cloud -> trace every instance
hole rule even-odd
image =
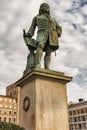
[[[80,88],[78,84],[73,82],[74,83],[69,83],[67,89],[67,93],[68,97],[69,101],[68,99],[69,102],[72,101],[78,102],[79,97],[80,98],[84,98],[82,99],[87,100],[87,89],[83,89],[81,86]]]
[[[87,32],[87,4],[86,0],[79,0],[81,1],[73,0],[61,0],[37,0],[39,1],[31,0],[8,0],[10,1],[3,0],[5,1],[0,1],[0,68],[1,66],[0,75],[0,84],[1,88],[3,88],[0,94],[5,94],[5,87],[10,84],[21,78],[25,69],[27,56],[29,52],[23,40],[22,35],[22,31],[25,27],[26,32],[28,30],[31,23],[33,17],[38,14],[39,7],[42,2],[47,2],[50,6],[52,15],[62,27],[63,28],[63,32],[62,36],[59,40],[59,43],[60,47],[55,56],[55,53],[52,54],[52,59],[55,62],[51,62],[51,69],[64,72],[65,74],[70,76],[74,76],[74,80],[68,85],[68,94],[69,100],[77,100],[79,97],[79,92],[81,97],[85,98],[86,94],[86,91],[84,93],[84,88],[86,89],[86,85],[87,81],[85,77],[87,76],[86,70],[87,62]],[[72,95],[72,91],[74,93],[74,90],[75,94]],[[43,60],[42,62],[42,67],[43,65]]]
[[[5,21],[3,22],[4,21],[0,21],[0,35],[4,35],[2,34],[6,33],[7,29],[7,25]],[[3,28],[2,29],[2,27],[3,27]]]
[[[81,87],[85,88],[85,87],[87,84],[87,66],[83,66],[83,67],[79,69],[79,73],[74,77],[74,82],[78,83]]]

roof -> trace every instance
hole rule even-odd
[[[79,106],[87,105],[87,101],[81,101],[83,102],[78,102],[76,103],[72,102],[67,106],[70,108],[76,107]]]
[[[4,95],[0,95],[0,97],[8,98],[12,99],[16,99],[16,98]]]

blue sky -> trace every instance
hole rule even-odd
[[[23,40],[22,35],[22,30],[25,28],[27,32],[31,23],[33,17],[38,14],[39,7],[42,2],[47,2],[50,6],[51,14],[57,21],[62,27],[63,31],[62,37],[59,40],[60,48],[56,53],[56,57],[54,52],[52,55],[52,61],[50,67],[53,71],[54,70],[66,73],[64,74],[73,77],[73,81],[71,83],[67,84],[67,92],[68,100],[71,101],[78,101],[78,98],[82,98],[86,100],[87,100],[87,47],[87,0],[34,0],[8,0],[10,1],[4,0],[0,0],[0,88],[0,94],[5,94],[6,85],[7,86],[13,83],[23,76],[23,70],[24,72],[26,65],[26,59],[29,52]],[[42,62],[42,68],[43,66],[43,60]]]

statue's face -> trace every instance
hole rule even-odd
[[[50,9],[48,4],[44,3],[40,6],[40,13],[43,14],[48,14],[49,16],[50,13]]]
[[[44,5],[42,10],[43,10],[44,13],[48,13],[49,9],[50,8],[46,5]]]

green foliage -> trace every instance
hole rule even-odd
[[[5,122],[0,122],[0,130],[26,130],[24,128],[14,124]]]

